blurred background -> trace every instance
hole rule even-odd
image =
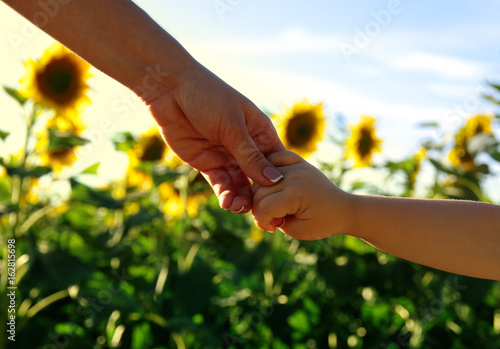
[[[136,2],[178,40],[202,63],[266,111],[279,112],[283,106],[304,98],[323,103],[330,119],[339,113],[352,123],[363,113],[379,118],[378,129],[385,143],[384,156],[396,159],[418,149],[421,139],[435,136],[435,130],[418,128],[419,122],[438,121],[445,131],[455,130],[472,114],[492,111],[481,97],[486,91],[486,81],[496,81],[499,75],[500,48],[496,37],[499,26],[495,15],[500,6],[496,1],[487,1],[479,6],[471,3],[437,4],[431,1],[369,1],[357,2],[321,1],[311,4],[299,1],[278,2],[201,0],[185,2],[142,0]],[[120,120],[112,125],[113,131],[132,130],[144,131],[154,124],[152,119],[121,85],[93,70],[95,76],[91,83],[93,104],[84,113],[90,129],[98,129],[101,119]],[[1,55],[0,73],[5,83],[17,81],[23,73],[23,62],[28,57],[39,57],[52,40],[1,3]],[[107,161],[101,165],[101,172],[109,176],[126,166],[123,158],[115,154],[107,142],[102,141],[86,157],[85,166],[105,157]],[[14,113],[15,105],[4,96],[0,96],[0,104]],[[500,198],[500,186],[497,180],[488,188],[496,198]],[[9,140],[18,146],[23,143],[21,136]]]
[[[146,109],[127,89],[54,44],[53,40],[2,3],[0,7],[0,82],[5,88],[0,93],[0,225],[2,241],[2,294],[6,294],[7,239],[16,239],[17,263],[17,348],[498,348],[500,344],[500,283],[462,277],[399,260],[348,236],[338,236],[317,242],[303,242],[262,232],[254,225],[251,215],[239,216],[222,211],[201,176],[181,163],[163,144]],[[334,182],[348,192],[400,196],[461,199],[500,203],[500,153],[499,144],[500,58],[498,2],[439,4],[429,1],[384,1],[338,2],[203,0],[184,2],[145,0],[135,2],[187,48],[195,58],[253,101],[272,118],[284,143],[316,165]],[[59,58],[72,63],[81,85],[80,94],[63,105],[52,102],[32,78]],[[286,127],[291,120],[299,120],[308,128],[310,137],[298,144]],[[7,314],[7,297],[1,298],[1,314]],[[12,343],[2,336],[0,349]]]

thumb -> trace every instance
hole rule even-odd
[[[283,167],[293,165],[300,162],[305,162],[305,160],[297,154],[291,151],[278,151],[280,152],[275,152],[271,154],[267,157],[267,160],[273,165],[277,167]]]
[[[262,185],[268,186],[276,183],[282,179],[283,175],[278,171],[274,165],[270,163],[257,147],[253,140],[245,130],[241,130],[240,132],[234,132],[234,139],[231,145],[227,147],[244,173],[254,181]]]

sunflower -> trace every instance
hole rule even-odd
[[[491,124],[492,122],[492,116],[484,115],[476,115],[468,120],[465,126],[459,130],[455,136],[455,144],[449,155],[449,159],[455,167],[463,168],[465,171],[469,172],[473,171],[476,167],[474,156],[468,151],[467,146],[470,139],[479,134],[492,134]]]
[[[382,141],[376,135],[376,130],[374,125],[376,121],[376,119],[370,116],[361,116],[359,123],[356,125],[351,125],[352,134],[346,141],[347,150],[346,152],[346,156],[354,160],[356,167],[363,167],[371,165],[372,157],[375,152],[381,152],[381,147]]]
[[[87,81],[90,76],[89,69],[90,65],[59,43],[55,43],[46,50],[38,61],[31,60],[25,61],[26,74],[21,80],[22,87],[20,92],[27,98],[33,99],[35,103],[55,111],[58,118],[71,117],[78,114],[84,106],[91,102],[87,95],[89,88]]]
[[[79,134],[72,132],[62,132],[54,128],[41,131],[38,135],[39,139],[36,145],[35,150],[39,152],[40,165],[50,167],[55,174],[60,174],[65,168],[70,167],[78,160],[77,151],[78,147],[88,142],[82,138],[81,138]]]
[[[30,181],[28,190],[26,192],[23,199],[21,199],[22,204],[26,204],[27,203],[31,205],[36,205],[40,203],[40,199],[41,189],[39,183],[39,178],[33,177]]]
[[[175,182],[163,182],[158,186],[161,205],[161,209],[164,213],[174,217],[181,217],[185,209],[188,216],[192,218],[196,217],[198,214],[200,205],[206,203],[208,198],[212,193],[211,189],[202,175],[199,173],[190,181],[186,199],[185,208],[183,202],[180,190],[176,187]]]
[[[140,139],[135,143],[133,148],[129,154],[129,158],[130,156],[141,162],[145,161],[150,162],[155,161],[164,160],[168,152],[168,148],[161,136],[157,128],[153,127],[145,133],[140,135]]]
[[[475,167],[475,162],[474,158],[467,149],[467,143],[468,139],[466,136],[466,128],[460,129],[455,136],[455,144],[453,148],[449,154],[449,159],[452,164],[456,167],[462,168],[468,172],[473,171]]]
[[[410,175],[409,182],[410,180],[410,188],[413,189],[415,185],[416,179],[421,167],[421,163],[422,161],[425,157],[427,152],[426,153],[426,148],[422,147],[414,156],[415,165],[414,170]]]
[[[146,133],[140,135],[139,140],[134,142],[132,149],[128,150],[127,153],[129,160],[129,167],[127,171],[128,186],[141,188],[147,190],[152,188],[153,184],[153,180],[150,174],[143,171],[139,168],[140,164],[144,162],[166,161],[169,149],[161,137],[156,127],[149,129]]]
[[[176,217],[181,217],[184,210],[182,198],[179,191],[175,187],[172,182],[162,182],[158,187],[160,200],[161,204],[161,208],[162,212],[171,216]]]
[[[466,122],[465,129],[465,135],[467,139],[470,139],[476,135],[480,134],[480,133],[492,135],[492,131],[491,126],[493,117],[490,115],[485,115],[481,114],[475,116],[471,118]]]
[[[276,122],[278,135],[286,148],[297,153],[302,157],[306,157],[316,150],[318,142],[322,140],[325,130],[325,118],[322,103],[314,105],[305,99],[301,102],[297,103],[280,115],[274,115],[273,118]]]

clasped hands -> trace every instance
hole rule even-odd
[[[309,192],[312,187],[319,189],[318,196],[325,195],[324,185],[336,189],[322,174],[297,155],[286,151],[270,119],[249,100],[202,66],[196,65],[173,87],[146,101],[150,111],[159,126],[161,134],[169,147],[186,163],[202,173],[212,187],[219,200],[220,206],[235,213],[246,213],[252,209],[257,223],[261,228],[272,231],[286,218],[286,223],[281,229],[288,234],[304,239],[318,239],[326,236],[325,227],[320,228],[320,221],[312,226],[309,224],[318,205],[310,205],[309,200],[299,194],[306,185]],[[308,230],[319,228],[311,235]],[[249,178],[254,181],[253,189]],[[307,222],[308,229],[303,228]]]

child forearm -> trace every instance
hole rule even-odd
[[[361,196],[355,196],[352,235],[361,238],[379,249],[404,259],[446,271],[475,277],[500,280],[500,206],[484,203],[447,200],[433,200]]]

